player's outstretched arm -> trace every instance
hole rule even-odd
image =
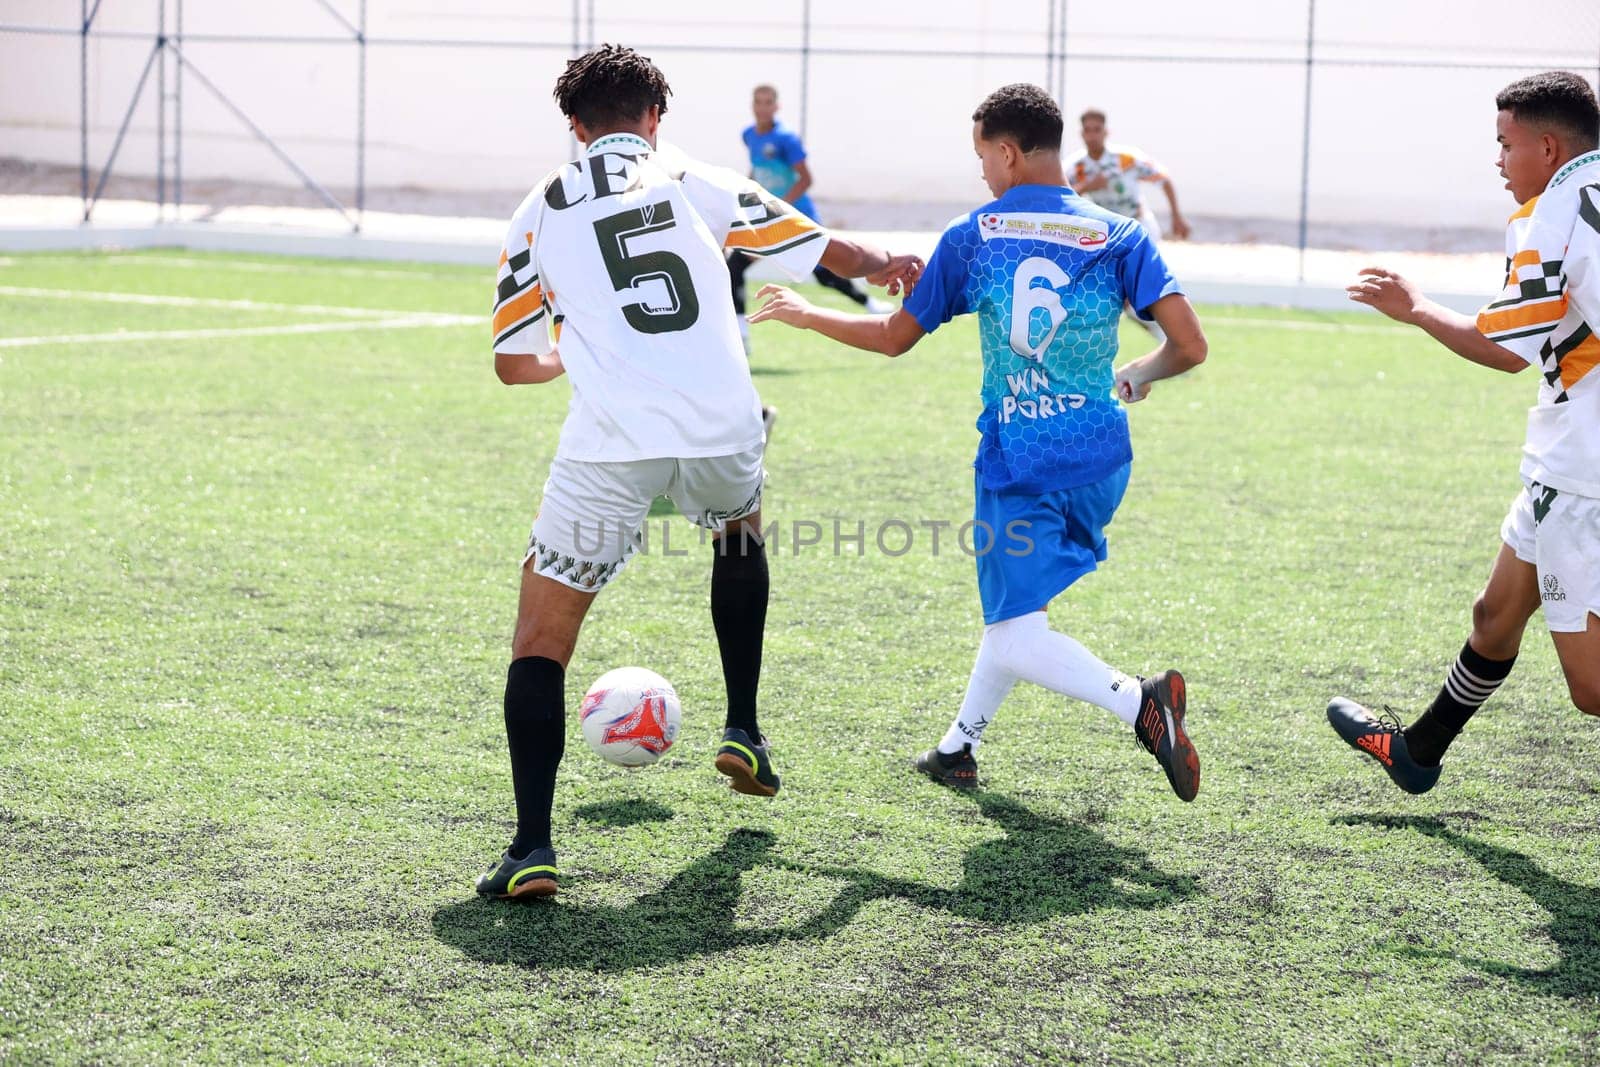
[[[915,345],[925,332],[915,318],[903,309],[881,315],[850,314],[816,307],[803,297],[786,287],[768,284],[756,296],[767,302],[748,318],[752,324],[768,321],[776,321],[804,329],[812,330],[841,343],[866,351],[876,352],[892,357],[902,354]]]
[[[1156,300],[1148,309],[1166,336],[1163,342],[1156,350],[1119,368],[1115,375],[1115,386],[1118,397],[1125,403],[1135,403],[1148,395],[1152,383],[1184,373],[1203,362],[1208,354],[1208,344],[1197,316],[1187,298],[1180,293],[1173,293]]]
[[[565,373],[558,349],[544,355],[495,353],[495,371],[500,381],[506,385],[527,384],[539,384],[553,380]]]
[[[1521,357],[1479,333],[1473,318],[1453,311],[1424,296],[1413,283],[1399,274],[1377,267],[1362,269],[1359,279],[1346,289],[1352,300],[1374,308],[1394,320],[1419,327],[1454,353],[1474,363],[1510,373],[1520,372],[1530,365]]]
[[[820,259],[820,265],[843,277],[863,277],[872,285],[886,287],[890,296],[907,295],[912,291],[925,263],[920,257],[912,255],[892,255],[880,249],[834,234],[829,234],[829,242]]]
[[[1171,214],[1171,227],[1173,236],[1180,240],[1186,240],[1190,235],[1191,229],[1180,209],[1174,184],[1170,178],[1163,178],[1161,184],[1166,197],[1168,201]]]

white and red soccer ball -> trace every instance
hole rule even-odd
[[[646,766],[657,761],[677,739],[681,725],[681,706],[674,687],[661,676],[644,668],[624,667],[607,672],[590,687],[581,704],[580,722],[585,740],[594,751],[609,762],[628,767]]]

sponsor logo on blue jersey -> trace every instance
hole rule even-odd
[[[1125,413],[1113,394],[1113,365],[1118,349],[1118,325],[1124,302],[1142,311],[1162,296],[1181,291],[1148,235],[1136,221],[1101,209],[1062,186],[1021,186],[949,225],[905,309],[929,332],[959,314],[976,313],[983,359],[981,439],[975,466],[989,489],[1045,492],[1097,482],[1132,459]]]

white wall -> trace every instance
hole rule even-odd
[[[1542,0],[1538,18],[1514,17],[1502,0],[1325,0],[1317,5],[1317,67],[1313,88],[1310,205],[1312,220],[1329,223],[1496,226],[1510,204],[1493,169],[1493,93],[1519,74],[1561,65],[1595,76],[1600,57],[1600,0]],[[1113,135],[1147,148],[1171,169],[1191,214],[1287,219],[1298,215],[1307,8],[1301,0],[1070,0],[1064,106],[1070,117],[1090,104],[1108,110]],[[973,201],[984,196],[970,148],[968,115],[987,91],[1012,79],[1045,83],[1047,0],[923,0],[917,5],[815,0],[806,129],[820,195],[835,201]],[[544,42],[551,47],[497,48],[376,43],[368,49],[368,185],[515,191],[567,156],[569,141],[548,93],[573,41],[572,0],[461,0],[447,14],[421,0],[369,0],[369,34],[376,38]],[[748,120],[748,89],[759,80],[778,84],[791,122],[800,119],[800,3],[731,4],[701,0],[579,0],[581,36],[636,44],[654,56],[675,88],[665,134],[694,155],[743,168],[738,131]],[[189,39],[189,59],[321,181],[347,189],[355,177],[357,50],[350,44],[217,43]],[[0,155],[75,165],[78,160],[79,39],[0,33]],[[192,196],[204,180],[238,178],[295,184],[294,178],[190,77],[184,84],[184,173]],[[313,0],[278,0],[271,5],[185,0],[185,32],[341,36],[343,27]],[[91,160],[103,161],[150,47],[149,41],[94,37],[89,48]],[[119,174],[155,173],[155,87],[152,81],[118,163]],[[0,0],[0,23],[71,26],[80,6],[73,0]],[[105,0],[96,29],[148,33],[155,27],[156,0]],[[976,59],[918,56],[917,50],[1020,52],[1027,56]],[[829,49],[883,49],[888,56],[830,55]],[[1420,66],[1442,62],[1496,64],[1467,70]],[[356,0],[329,0],[354,20]]]

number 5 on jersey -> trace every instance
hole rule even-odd
[[[630,254],[628,242],[671,229],[676,223],[670,201],[665,200],[597,220],[594,225],[604,265],[617,292],[632,295],[636,301],[622,306],[624,317],[632,328],[647,335],[689,330],[698,319],[699,305],[686,261],[670,251],[660,250]]]

